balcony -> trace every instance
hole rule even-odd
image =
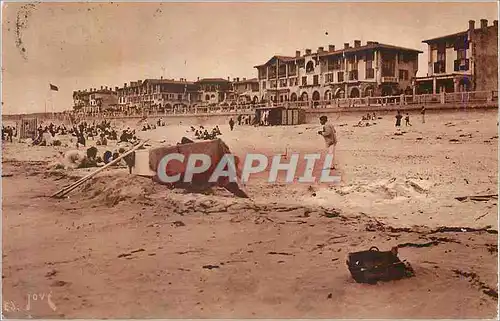
[[[366,74],[365,78],[368,79],[373,79],[374,77],[374,70],[373,68],[369,68],[367,69],[366,70]]]
[[[470,64],[469,59],[456,59],[458,60],[454,60],[454,71],[467,71],[469,70],[469,66]]]
[[[391,76],[385,76],[387,77],[382,77],[381,80],[382,83],[397,83],[398,81],[397,77]]]
[[[439,61],[434,63],[433,68],[434,74],[445,73],[446,71],[446,65],[445,61]]]
[[[348,78],[350,82],[354,81],[358,81],[358,70],[353,70],[349,71],[349,78]]]

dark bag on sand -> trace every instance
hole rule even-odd
[[[398,258],[397,253],[397,246],[390,251],[381,252],[377,247],[372,247],[367,251],[349,253],[348,259],[346,262],[350,272],[354,280],[359,283],[368,283],[373,284],[379,281],[397,280],[409,276],[413,276],[413,270]]]

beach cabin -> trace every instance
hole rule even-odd
[[[255,120],[258,124],[266,126],[289,125],[295,125],[304,124],[306,121],[306,117],[305,110],[297,108],[273,107],[263,107],[255,109]]]

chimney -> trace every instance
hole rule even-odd
[[[475,21],[473,20],[469,20],[469,30],[474,30],[475,28]]]
[[[102,85],[100,89],[103,90],[103,86]]]
[[[349,43],[344,43],[344,49],[348,49],[349,47]]]
[[[322,53],[324,51],[324,47],[318,47],[317,53]]]
[[[312,49],[306,49],[305,52],[306,55],[310,55],[312,51],[310,50]]]
[[[197,77],[197,81],[201,80],[200,79],[200,77]]]
[[[108,86],[105,86],[105,90],[108,90]]]
[[[239,82],[239,77],[237,77],[236,80],[236,82]]]
[[[162,77],[161,75],[160,80],[163,80],[163,76]]]
[[[124,83],[124,88],[128,87],[127,86],[127,83]]]
[[[228,81],[230,81],[230,77],[228,75],[227,80]]]
[[[119,87],[117,86],[115,86],[115,91],[118,91],[119,89]]]
[[[327,49],[331,52],[335,51],[335,45],[329,45],[329,49]]]
[[[486,19],[481,19],[480,21],[481,25],[481,29],[486,29],[487,27],[488,20]]]
[[[301,52],[298,50],[297,49],[295,57],[298,58],[301,56]]]
[[[354,42],[354,46],[355,48],[359,48],[361,45],[361,41],[359,40],[355,40]]]
[[[246,81],[246,78],[243,78],[243,81]]]

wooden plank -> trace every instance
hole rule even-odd
[[[146,140],[144,141],[139,143],[131,149],[114,160],[93,172],[87,175],[76,182],[62,189],[51,195],[51,197],[61,197],[65,195],[70,192],[83,183],[105,169],[117,163],[124,158],[135,151],[136,150],[141,147],[147,142],[150,140]]]

